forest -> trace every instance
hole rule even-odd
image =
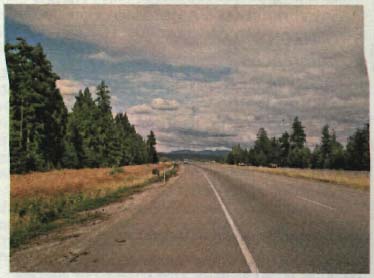
[[[109,87],[103,81],[96,87],[96,91],[92,92],[87,88],[78,92],[71,112],[66,108],[61,94],[55,83],[60,77],[53,71],[51,62],[47,58],[40,43],[34,46],[29,44],[22,38],[18,38],[15,44],[6,43],[5,49],[10,89],[10,114],[10,131],[9,135],[10,155],[10,173],[23,173],[33,171],[45,171],[63,168],[88,168],[107,167],[158,162],[158,155],[156,149],[156,137],[152,130],[145,140],[138,134],[125,113],[112,114],[111,99]]]
[[[292,126],[292,130],[290,134],[286,131],[278,138],[274,137],[269,138],[265,129],[261,127],[258,131],[256,140],[250,149],[243,148],[239,145],[234,146],[225,159],[228,164],[237,164],[242,163],[257,166],[287,167],[298,168],[331,169],[362,170],[370,171],[369,134],[369,123],[361,128],[357,128],[353,135],[349,136],[345,147],[338,141],[334,130],[330,131],[329,125],[322,126],[320,143],[311,151],[306,144],[306,136],[305,129],[298,117],[295,117]]]

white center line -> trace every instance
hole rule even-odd
[[[208,182],[210,186],[218,200],[219,204],[220,204],[228,222],[238,243],[244,257],[249,268],[252,273],[259,273],[259,269],[257,267],[253,257],[250,252],[238,229],[235,224],[220,196],[215,188],[213,184],[203,170],[201,170],[201,171],[205,178]]]
[[[325,205],[316,201],[311,200],[300,196],[296,196],[296,197],[305,201],[307,201],[320,206],[331,210],[335,210],[335,208]]]

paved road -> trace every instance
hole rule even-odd
[[[87,249],[87,254],[67,266],[63,266],[63,271],[82,272],[245,272],[258,271],[264,273],[367,273],[369,269],[369,193],[339,186],[254,172],[244,168],[207,164],[187,164],[179,179],[152,202],[143,207],[127,221],[119,221],[112,228],[97,236]]]

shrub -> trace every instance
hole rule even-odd
[[[124,171],[123,167],[112,167],[109,173],[109,175],[115,175],[119,173],[124,173]]]
[[[160,173],[158,169],[157,168],[153,168],[152,170],[152,174],[158,176],[160,175]]]

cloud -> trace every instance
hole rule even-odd
[[[100,60],[112,63],[117,61],[119,60],[111,56],[105,52],[103,51],[101,51],[99,52],[87,55],[87,58],[96,60]]]
[[[152,113],[152,107],[151,109],[150,105],[144,104],[140,105],[138,105],[130,107],[128,110],[129,113],[132,114],[148,114]]]
[[[56,80],[56,87],[59,89],[65,103],[68,109],[71,109],[74,104],[75,100],[75,96],[77,95],[80,90],[84,90],[86,87],[89,88],[90,92],[93,93],[96,91],[96,86],[90,85],[93,81],[81,81],[65,79],[60,79],[62,80]],[[117,101],[117,97],[113,95],[112,99],[115,103]]]
[[[355,48],[362,34],[362,7],[336,6],[237,6],[174,6],[110,5],[66,5],[62,8],[58,5],[7,5],[6,15],[19,22],[28,24],[35,30],[52,37],[73,39],[86,41],[97,45],[102,49],[126,53],[133,58],[150,58],[175,64],[202,65],[206,66],[251,64],[255,61],[265,64],[272,61],[277,63],[289,60],[305,59],[305,51],[324,52],[326,48],[334,47],[337,52]],[[277,51],[268,52],[279,48],[289,50],[288,54],[278,56]]]
[[[209,83],[188,81],[161,75],[157,73],[140,73],[132,75],[126,82],[137,88],[147,83],[150,87],[143,93],[147,95],[152,94],[152,84],[164,89],[161,95],[166,95],[169,90],[177,102],[184,104],[171,114],[167,111],[152,109],[151,103],[164,103],[164,100],[153,99],[147,105],[147,114],[137,115],[130,113],[129,117],[138,127],[142,127],[145,131],[153,129],[159,137],[160,148],[165,150],[183,148],[202,149],[206,147],[230,147],[235,144],[239,143],[245,146],[250,146],[256,138],[256,133],[260,127],[265,127],[270,136],[278,136],[286,130],[290,133],[293,117],[298,116],[306,127],[308,145],[312,147],[319,141],[322,126],[327,123],[337,131],[338,138],[342,143],[346,143],[346,137],[353,132],[356,127],[368,120],[368,95],[362,93],[352,97],[351,87],[342,87],[338,93],[333,89],[337,81],[325,85],[324,78],[319,77],[317,81],[326,86],[324,90],[307,88],[299,89],[299,83],[290,81],[281,71],[274,71],[272,83],[264,79],[252,84],[244,83],[245,79],[258,74],[239,70],[223,81]],[[324,76],[331,80],[337,80],[334,72]],[[364,81],[359,87],[366,85]]]
[[[319,140],[322,126],[327,123],[336,130],[338,138],[342,143],[358,127],[368,121],[369,108],[368,103],[369,96],[368,79],[363,50],[363,7],[356,6],[201,6],[67,5],[63,7],[56,5],[6,5],[5,14],[13,20],[27,25],[33,30],[52,38],[81,41],[96,46],[85,53],[69,75],[79,79],[105,79],[112,89],[114,111],[126,111],[139,132],[146,136],[152,128],[156,133],[160,150],[184,148],[202,149],[207,148],[226,148],[238,143],[247,146],[252,145],[259,127],[266,127],[270,136],[278,136],[285,130],[290,131],[293,118],[298,115],[306,127],[308,143],[312,146]],[[60,84],[65,99],[77,92],[78,84],[68,80]]]
[[[56,83],[57,88],[59,89],[62,95],[69,95],[78,93],[78,91],[83,89],[84,87],[83,83],[79,81],[63,79],[61,80],[57,80]]]
[[[179,103],[175,100],[170,100],[159,98],[155,98],[157,99],[153,99],[151,103],[151,107],[156,110],[177,110],[179,106]]]

